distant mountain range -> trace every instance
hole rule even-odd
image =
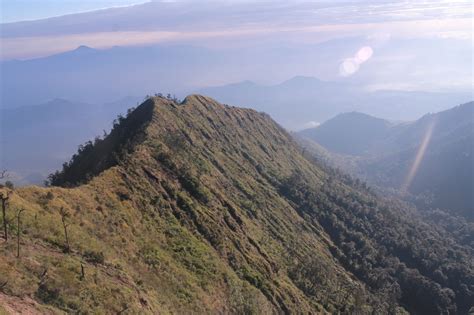
[[[438,16],[440,7],[435,4],[395,4],[388,10],[382,6],[375,6],[370,2],[358,3],[356,9],[353,1],[324,2],[260,2],[252,4],[251,10],[247,1],[228,2],[148,1],[141,4],[119,8],[112,8],[38,20],[1,24],[2,60],[50,55],[85,45],[101,50],[93,52],[82,47],[73,53],[77,56],[58,70],[55,61],[61,62],[61,56],[42,58],[29,62],[18,62],[14,65],[2,65],[5,69],[6,86],[19,88],[6,92],[13,95],[26,90],[36,97],[25,102],[30,96],[4,97],[9,103],[38,104],[57,97],[92,103],[103,103],[108,95],[117,99],[127,95],[143,95],[158,92],[187,92],[189,87],[200,88],[251,79],[257,82],[277,83],[297,74],[331,80],[357,82],[361,85],[389,89],[395,87],[416,90],[472,89],[472,44],[468,30],[457,32],[450,28],[443,36],[433,36],[433,32],[445,31],[459,22],[452,20],[445,21],[450,25],[430,27],[424,25],[409,35],[403,30],[420,26],[415,20],[407,19],[401,13],[405,7],[412,12],[431,11],[431,20]],[[353,57],[362,47],[370,47],[374,54],[351,77],[341,77],[340,68],[343,61]],[[460,21],[469,25],[469,3],[458,4],[456,17],[465,16]],[[72,94],[75,90],[83,90],[82,99]],[[381,27],[373,30],[365,29],[371,23]],[[31,66],[30,73],[21,71],[24,66]],[[53,90],[58,93],[42,98],[46,93]],[[400,29],[390,27],[395,20]],[[41,88],[34,89],[33,81]],[[129,46],[119,49],[113,46]]]
[[[123,98],[132,95],[144,96],[158,92],[169,92],[176,93],[179,86],[183,90],[192,88],[192,83],[181,79],[191,70],[197,70],[198,64],[208,65],[210,59],[218,59],[208,49],[186,46],[116,47],[104,50],[98,50],[83,45],[74,50],[42,58],[22,61],[15,60],[1,63],[1,72],[3,77],[9,79],[1,81],[1,105],[4,109],[45,103],[56,98],[71,100],[85,103],[100,104]]]
[[[266,86],[257,84],[249,81],[218,87],[202,89],[200,93],[208,95],[226,103],[238,106],[249,106],[255,109],[269,113],[274,119],[285,127],[294,130],[302,129],[306,126],[322,122],[342,112],[359,111],[391,120],[413,120],[427,113],[447,109],[454,103],[468,102],[472,97],[471,93],[448,93],[393,91],[379,91],[371,92],[356,84],[347,82],[332,82],[322,81],[312,77],[295,77],[278,85]]]
[[[92,104],[101,104],[132,95],[137,96],[153,95],[158,92],[176,94],[179,98],[191,92],[197,92],[211,96],[230,104],[257,108],[270,114],[286,128],[294,130],[302,129],[312,122],[320,123],[340,113],[355,110],[392,120],[413,120],[426,113],[447,109],[450,104],[468,102],[472,97],[472,90],[464,88],[438,88],[433,84],[426,87],[416,85],[420,80],[411,78],[407,66],[422,67],[426,53],[435,51],[446,64],[464,62],[456,58],[465,48],[465,43],[451,40],[428,41],[390,40],[382,45],[363,37],[348,37],[315,44],[261,44],[251,48],[235,48],[226,45],[221,49],[204,46],[161,44],[163,45],[116,47],[97,49],[82,45],[70,51],[35,59],[2,61],[0,65],[0,71],[3,78],[0,83],[0,107],[11,108],[45,103],[57,98]],[[352,77],[340,77],[339,72],[340,62],[367,44],[374,48],[374,56]],[[14,23],[1,28],[4,35],[26,25]],[[408,59],[396,59],[402,54],[413,55]],[[246,81],[250,78],[256,82],[273,82],[269,85]],[[438,62],[436,70],[443,73],[442,66]],[[435,92],[421,92],[427,88]],[[229,82],[241,82],[228,85]],[[397,90],[407,89],[413,92]]]
[[[268,113],[279,123],[289,129],[299,129],[314,125],[342,112],[357,110],[393,120],[409,120],[431,111],[447,109],[455,100],[463,101],[470,96],[461,94],[389,91],[368,92],[353,84],[338,82],[328,82],[309,77],[299,76],[273,86],[258,85],[249,81],[220,87],[208,88],[201,91],[204,95],[209,95],[227,104],[245,106]],[[1,165],[3,169],[9,169],[18,183],[41,182],[50,171],[59,166],[65,158],[74,152],[75,144],[100,135],[111,127],[109,122],[120,113],[124,113],[143,98],[125,96],[119,101],[110,102],[106,105],[61,99],[46,102],[41,105],[8,107],[0,110],[2,117],[2,140],[5,152]],[[110,54],[83,47],[74,52],[52,57],[57,68],[50,68],[48,58],[24,63],[32,65],[19,66],[26,75],[32,68],[45,73],[68,71],[68,67],[81,60],[81,55],[88,55],[87,67],[95,67],[97,62],[102,64]],[[105,85],[94,83],[97,78],[81,77],[77,72],[72,79],[81,89],[70,90],[64,85],[64,91],[56,84],[41,86],[49,80],[44,76],[41,81],[33,82],[29,93],[17,93],[16,99],[25,97],[24,102],[36,97],[40,99],[52,95],[69,95],[82,99],[89,88],[107,89]],[[353,141],[372,141],[384,133],[378,129],[393,123],[380,120],[369,125],[370,119],[355,119],[359,126],[355,125],[350,136],[343,136],[349,145]],[[18,86],[2,93],[3,101],[14,95],[9,92],[20,90]],[[143,60],[153,56],[153,48],[143,49]],[[121,76],[107,72],[111,80],[122,80]],[[366,148],[345,145],[348,150],[366,150]],[[69,66],[63,69],[57,61],[63,59]],[[329,141],[322,144],[328,147],[341,144]],[[14,79],[2,82],[7,85],[16,84]],[[122,49],[116,48],[116,54],[120,57]],[[29,153],[32,147],[36,152],[34,157]],[[328,129],[328,123],[319,130]],[[127,88],[117,94],[124,95]],[[332,136],[333,130],[329,130],[327,135]],[[173,54],[173,50],[162,53]],[[357,139],[358,133],[365,134]],[[362,152],[345,152],[357,154]]]
[[[381,187],[392,187],[418,196],[431,206],[452,210],[472,220],[474,215],[474,101],[434,114],[428,114],[413,122],[405,123],[392,123],[385,120],[358,113],[341,114],[317,127],[301,131],[299,135],[314,141],[338,156],[332,161],[339,166]],[[353,156],[352,162],[346,163],[348,156]],[[323,152],[326,157],[329,152]]]

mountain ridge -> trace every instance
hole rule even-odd
[[[76,158],[52,178],[52,184],[66,187],[28,187],[15,190],[11,198],[12,208],[26,208],[23,218],[22,259],[15,260],[12,242],[0,248],[0,283],[7,283],[2,290],[9,295],[32,298],[43,306],[68,312],[85,310],[141,313],[173,312],[288,313],[300,312],[369,314],[376,310],[391,313],[417,312],[422,313],[462,312],[470,307],[471,285],[474,276],[469,249],[458,245],[450,236],[423,223],[407,208],[378,198],[361,184],[323,169],[304,157],[291,136],[267,115],[253,110],[224,106],[209,98],[195,95],[186,98],[182,103],[158,97],[150,98],[118,122],[108,136],[79,150]],[[65,242],[61,224],[61,211],[68,213],[69,242]],[[453,256],[448,255],[448,243],[452,245]],[[94,160],[96,155],[105,156],[104,160]],[[421,263],[429,257],[427,266]],[[91,166],[99,166],[89,173]]]

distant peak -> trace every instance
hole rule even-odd
[[[350,117],[348,116],[361,117],[366,117],[377,118],[368,114],[356,111],[352,111],[350,112],[344,112],[336,116],[343,116]]]
[[[74,51],[79,52],[94,51],[96,50],[88,46],[84,45],[81,45],[77,47]]]
[[[55,98],[51,100],[47,103],[51,104],[55,103],[56,104],[62,104],[67,103],[72,104],[72,102],[63,98]]]
[[[387,121],[384,119],[380,118],[364,113],[356,111],[351,111],[353,112],[347,112],[341,113],[337,115],[331,119],[329,120],[341,120],[345,119],[354,120],[363,120],[382,121]]]
[[[314,80],[321,81],[318,78],[310,76],[297,75],[290,79],[291,80]]]
[[[256,83],[250,80],[243,80],[245,81],[241,81],[240,84],[252,85],[256,85],[254,84]]]
[[[279,85],[295,85],[299,86],[307,84],[318,84],[324,82],[319,79],[315,77],[305,76],[296,76],[283,82]]]
[[[239,81],[241,82],[232,83],[225,86],[242,86],[246,87],[250,86],[254,86],[257,84],[254,82],[249,80],[245,80],[243,81]]]

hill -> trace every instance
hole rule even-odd
[[[413,194],[426,205],[451,210],[473,220],[474,199],[472,193],[474,189],[473,147],[474,139],[474,101],[434,114],[428,114],[413,122],[392,124],[387,121],[361,114],[344,114],[328,121],[319,127],[301,132],[300,136],[307,137],[333,152],[352,156],[354,162],[350,169],[339,163],[335,164],[383,188],[389,187]]]
[[[357,112],[353,112],[338,115],[334,118],[329,120],[318,127],[301,131],[300,135],[314,140],[324,147],[334,152],[343,154],[360,155],[370,152],[371,147],[380,140],[385,138],[391,125],[388,121]]]
[[[316,313],[369,314],[375,312],[401,314],[408,312],[419,314],[465,313],[472,305],[474,274],[472,250],[459,244],[443,230],[423,223],[413,210],[400,203],[380,199],[363,185],[337,173],[322,168],[305,158],[290,136],[267,115],[252,110],[224,106],[209,98],[192,94],[181,103],[157,97],[149,99],[124,118],[118,120],[108,136],[82,147],[64,168],[50,177],[52,187],[28,187],[16,189],[10,194],[8,212],[9,232],[16,231],[15,211],[22,208],[20,258],[15,257],[15,243],[10,240],[0,246],[0,300],[10,309],[21,305],[45,312],[138,313]]]

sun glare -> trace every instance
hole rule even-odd
[[[352,75],[358,71],[361,65],[367,61],[372,57],[373,53],[373,49],[369,46],[365,46],[360,48],[353,57],[345,59],[340,65],[339,70],[340,76],[347,77]]]
[[[424,135],[421,143],[418,150],[415,158],[408,174],[401,188],[402,194],[405,194],[409,188],[412,182],[418,171],[420,166],[429,144],[431,139],[432,135],[436,122],[434,119],[428,126]]]

